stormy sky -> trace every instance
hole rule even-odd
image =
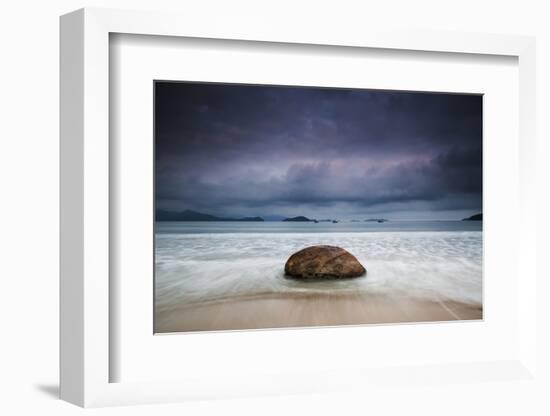
[[[441,94],[349,89],[333,89],[225,84],[155,82],[155,186],[157,210],[181,211],[187,209],[220,216],[307,216],[311,218],[363,219],[380,216],[391,219],[459,219],[481,211],[482,191],[482,96],[476,95]]]

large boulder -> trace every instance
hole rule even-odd
[[[318,245],[305,248],[291,255],[285,265],[285,274],[294,278],[307,279],[327,279],[348,278],[357,277],[365,274],[366,270],[353,255],[340,247],[324,245]]]

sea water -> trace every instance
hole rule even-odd
[[[235,299],[275,294],[318,293],[342,294],[359,292],[395,296],[404,296],[435,301],[446,300],[474,304],[482,304],[482,241],[481,222],[467,221],[392,221],[384,223],[368,222],[310,223],[268,222],[157,222],[155,241],[155,304],[157,312],[181,305],[228,299]],[[287,278],[284,274],[284,264],[291,254],[308,246],[322,244],[339,246],[354,254],[367,270],[366,276],[352,279],[321,281],[301,281]]]

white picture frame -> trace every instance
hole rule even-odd
[[[430,380],[462,380],[476,382],[486,379],[522,380],[536,376],[536,254],[534,181],[535,175],[535,40],[529,37],[481,34],[379,31],[374,29],[342,32],[313,26],[306,32],[301,27],[270,25],[251,21],[236,27],[230,21],[218,20],[207,26],[188,15],[100,9],[82,9],[61,17],[61,297],[60,318],[61,398],[82,407],[181,401],[199,398],[237,397],[270,394],[334,391],[345,387],[341,380],[354,380],[355,384],[369,384]],[[518,256],[522,277],[517,295],[518,311],[518,354],[505,360],[418,366],[413,369],[380,368],[367,371],[334,370],[330,377],[320,378],[314,373],[297,374],[283,368],[279,374],[251,380],[236,380],[236,374],[219,374],[214,381],[211,377],[142,383],[110,382],[110,364],[117,358],[110,349],[110,284],[109,277],[112,264],[109,253],[110,225],[110,172],[112,160],[109,155],[109,36],[113,33],[252,41],[341,47],[374,48],[466,54],[502,55],[516,57],[519,63],[519,122],[520,206]]]

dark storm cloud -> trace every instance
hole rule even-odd
[[[156,177],[157,207],[164,209],[193,209],[221,215],[261,215],[282,212],[286,215],[308,215],[307,210],[330,214],[331,208],[337,207],[341,216],[366,214],[370,212],[399,211],[412,219],[415,210],[432,211],[477,211],[481,209],[481,97],[470,95],[403,93],[378,91],[177,83],[156,83]]]

